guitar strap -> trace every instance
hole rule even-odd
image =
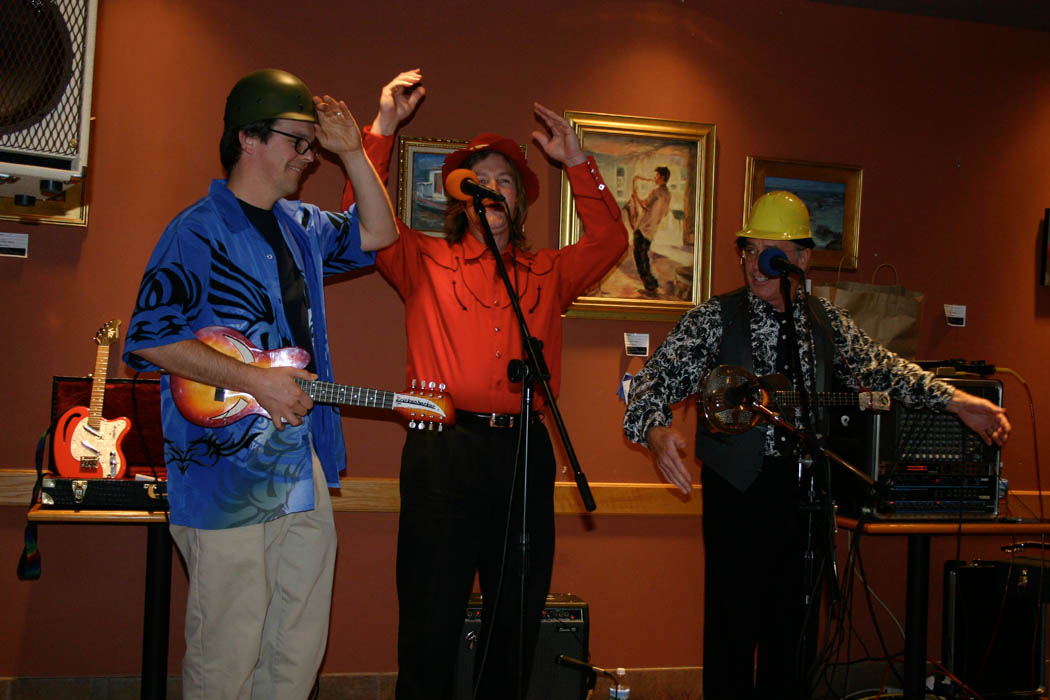
[[[17,564],[16,573],[18,580],[39,580],[41,573],[41,557],[38,547],[38,540],[37,523],[28,521],[24,533],[24,547]],[[44,452],[49,438],[54,431],[55,425],[51,424],[40,438],[36,448],[35,458],[37,477],[31,493],[30,507],[36,504],[40,494],[43,477]]]

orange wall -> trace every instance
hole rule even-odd
[[[363,124],[371,120],[380,86],[401,69],[422,66],[430,94],[407,135],[467,138],[490,129],[524,140],[535,125],[529,110],[534,99],[554,108],[716,123],[718,131],[713,290],[726,291],[740,282],[730,247],[741,218],[745,155],[857,164],[864,166],[859,270],[842,278],[867,281],[879,263],[892,262],[906,285],[927,293],[919,357],[981,359],[1022,373],[1036,394],[1036,427],[1045,431],[1048,419],[1039,403],[1050,379],[1045,359],[1050,293],[1036,285],[1038,225],[1050,198],[1050,59],[1045,33],[787,0],[743,4],[734,0],[585,0],[512,4],[498,17],[466,1],[371,3],[367,15],[354,3],[290,4],[259,0],[250,11],[203,0],[102,0],[99,19],[89,183],[90,225],[85,229],[0,222],[0,230],[30,233],[29,259],[0,259],[0,295],[9,350],[0,371],[6,468],[30,468],[36,439],[47,425],[51,375],[88,373],[93,365],[93,331],[109,318],[128,319],[144,264],[163,226],[179,210],[205,193],[208,179],[221,174],[216,151],[224,96],[240,74],[271,65],[300,74],[313,89],[346,98]],[[43,579],[17,583],[11,575],[21,544],[23,513],[7,507],[0,516],[0,620],[0,676],[135,673],[139,662],[144,534],[135,527],[42,526]],[[698,519],[606,518],[561,517],[553,590],[576,593],[592,604],[591,658],[602,667],[699,665],[702,565]],[[622,372],[641,366],[623,357],[622,332],[649,332],[655,346],[670,329],[670,323],[569,319],[566,324],[561,407],[590,481],[658,481],[647,455],[622,439],[616,386]],[[338,514],[341,548],[327,673],[395,669],[394,515]],[[327,288],[336,371],[342,381],[395,389],[403,382],[402,308],[396,294],[373,272]],[[345,420],[352,476],[396,476],[402,426],[353,416]],[[1012,487],[1033,489],[1036,455],[1028,402],[1017,380],[1005,377],[1005,393],[1016,431],[1002,459]],[[901,615],[902,542],[869,540],[868,570],[897,615]],[[557,245],[559,173],[534,156],[544,192],[530,214],[529,233],[536,246]],[[329,161],[304,185],[304,198],[335,207],[342,176]],[[177,672],[185,587],[176,575],[170,668]],[[940,310],[944,302],[969,306],[967,328],[947,329]],[[974,539],[959,545],[962,557],[995,556],[991,542]],[[955,552],[954,544],[937,544],[933,567]],[[937,600],[930,623],[932,656],[937,656]],[[75,609],[84,597],[94,602],[86,616]],[[678,413],[687,432],[694,412]]]

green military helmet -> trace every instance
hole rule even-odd
[[[276,69],[262,69],[250,73],[239,80],[228,95],[224,116],[224,130],[238,129],[252,122],[268,119],[287,119],[317,123],[317,119],[311,92],[299,78],[287,72]]]

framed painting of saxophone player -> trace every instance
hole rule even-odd
[[[816,245],[810,261],[809,268],[856,271],[858,263],[862,177],[863,171],[860,166],[796,161],[748,156],[746,160],[745,187],[743,218],[745,225],[752,205],[757,198],[769,191],[784,190],[794,193],[805,203],[809,211],[811,228]]]
[[[399,178],[398,182],[397,209],[398,217],[411,228],[435,237],[444,237],[444,214],[447,200],[441,175],[441,169],[447,155],[467,145],[467,140],[400,136],[399,140],[398,155]]]
[[[572,317],[674,320],[710,295],[710,285],[715,146],[716,136],[714,124],[582,112],[566,111],[564,115],[576,131],[585,153],[595,158],[606,184],[620,206],[629,244],[627,253],[601,281],[574,301],[566,315]],[[560,245],[564,247],[579,240],[582,230],[566,174],[562,174]]]

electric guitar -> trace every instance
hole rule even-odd
[[[69,409],[62,415],[56,427],[53,450],[57,473],[67,478],[118,478],[124,475],[126,464],[121,444],[130,427],[130,422],[126,417],[113,420],[102,419],[102,414],[109,356],[109,347],[119,339],[120,319],[115,319],[106,323],[97,332],[93,340],[98,345],[92,382],[90,408],[78,406]]]
[[[455,424],[455,411],[451,397],[444,389],[444,385],[422,382],[418,388],[413,380],[412,390],[401,393],[295,378],[296,383],[315,403],[338,404],[392,410],[409,419],[409,427],[421,429],[438,425],[438,429]],[[188,421],[203,427],[221,427],[252,415],[270,416],[250,394],[212,386],[172,375],[171,386],[173,401],[180,412]],[[216,351],[245,363],[261,367],[306,367],[310,359],[309,352],[296,347],[262,350],[253,345],[244,335],[232,329],[219,326],[209,326],[196,331],[197,338]]]
[[[701,421],[709,431],[718,433],[739,434],[753,427],[763,415],[754,408],[757,404],[772,410],[794,408],[801,405],[801,393],[794,389],[789,379],[780,373],[758,377],[739,366],[721,365],[711,371],[702,381],[699,388],[698,404]],[[834,406],[855,407],[861,410],[888,411],[892,403],[887,392],[860,392],[807,392],[806,397],[812,406]]]

